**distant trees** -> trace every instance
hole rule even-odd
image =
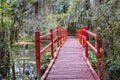
[[[9,1],[4,0],[0,0],[0,74],[2,74],[2,76],[7,77],[7,75],[9,72],[10,59],[9,48],[9,40],[8,42],[9,38],[9,34],[10,34],[8,29],[10,26],[10,15],[11,17],[10,13],[11,15],[10,11],[11,13],[11,8],[9,4]]]
[[[13,43],[18,41],[18,35],[21,29],[25,27],[23,27],[24,25],[25,20],[24,22],[24,20],[27,16],[28,18],[28,15],[32,13],[31,11],[33,10],[29,9],[33,7],[32,6],[34,7],[34,2],[31,0],[29,2],[25,0],[0,0],[0,75],[1,73],[4,78],[8,78],[9,77],[10,65],[10,48],[11,48]]]
[[[19,35],[20,35],[25,33],[31,36],[33,34],[37,27],[41,27],[41,25],[43,21],[42,22],[42,17],[45,7],[45,6],[49,6],[47,5],[51,3],[50,2],[49,0],[45,1],[47,0],[35,0],[37,1],[33,0],[0,0],[0,74],[1,76],[1,73],[4,78],[8,78],[9,76],[10,70],[10,66],[12,66],[13,72],[13,78],[11,79],[15,80],[14,68],[14,64],[11,64],[10,61],[10,55],[13,55],[10,53],[11,47],[12,49],[12,44],[14,44],[14,43],[19,41]],[[41,11],[42,9],[43,11]],[[23,34],[22,36],[24,36]]]

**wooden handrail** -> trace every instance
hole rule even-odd
[[[102,70],[101,67],[101,60],[102,56],[100,52],[100,50],[101,46],[99,45],[101,45],[100,42],[99,38],[95,35],[97,34],[91,33],[93,32],[88,31],[88,27],[86,26],[81,28],[77,30],[76,29],[75,36],[77,39],[78,37],[79,42],[85,50],[85,55],[87,59],[89,55],[88,54],[88,46],[93,50],[96,55],[97,59],[98,75],[101,80],[101,78],[102,73],[101,70]],[[94,38],[96,42],[96,47],[93,46],[89,41],[88,36],[90,36]]]
[[[45,39],[45,38],[50,36],[50,33],[48,33],[42,36],[40,36],[40,39]]]
[[[49,47],[50,49],[52,60],[54,57],[54,45],[53,47],[54,42],[57,42],[57,47],[59,47],[63,42],[64,41],[67,39],[67,33],[68,35],[67,29],[63,29],[62,27],[62,29],[58,27],[55,27],[57,28],[53,31],[54,30],[50,29],[50,32],[44,35],[40,36],[40,32],[35,32],[35,49],[36,63],[36,68],[37,78],[40,80],[41,76],[41,69],[40,71],[41,65],[41,59],[40,61],[41,54],[43,54]],[[40,40],[42,40],[46,38],[49,37],[50,39],[50,43],[47,45],[42,49],[40,49]],[[56,35],[53,39],[53,34],[57,34]]]

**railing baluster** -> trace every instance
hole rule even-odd
[[[40,59],[40,32],[35,32],[35,49],[36,53],[35,51],[36,55],[36,68],[37,78],[40,80],[41,76],[41,72],[40,68],[41,64]]]
[[[60,46],[62,43],[62,30],[60,28]]]
[[[65,28],[64,30],[64,34],[65,38],[64,36],[65,39],[63,40],[67,40],[66,39],[67,32]]]
[[[83,41],[84,41],[83,37],[82,38],[82,48],[83,46]],[[82,36],[83,36],[83,28],[82,30]]]
[[[88,29],[88,27],[86,27],[85,30],[85,54],[88,59],[88,43],[87,45],[88,37],[88,33],[86,32]]]
[[[62,44],[64,40],[63,28],[62,31]]]
[[[68,29],[66,29],[66,40],[68,37]]]
[[[77,34],[78,32],[77,36],[78,34],[78,39],[80,43],[81,43],[80,39],[81,41],[80,37],[81,38],[80,30],[78,30]]]
[[[61,29],[61,45],[63,42],[63,29]]]
[[[53,31],[54,30],[50,29],[50,36],[51,48],[51,55],[53,59],[54,57],[54,53],[53,40]]]
[[[65,29],[63,29],[63,41],[65,41]]]
[[[56,27],[57,32],[56,30],[57,42],[56,40],[57,44],[57,47],[59,47],[59,34],[58,27]]]
[[[96,41],[97,51],[97,58],[98,56],[97,61],[98,73],[98,75],[101,79],[102,75],[102,71],[101,60],[100,47],[101,47],[100,44],[100,39],[99,41],[98,37],[96,37]]]

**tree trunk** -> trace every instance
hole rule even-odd
[[[16,78],[15,75],[16,77],[15,72],[15,64],[13,62],[12,71],[12,80],[16,80]]]

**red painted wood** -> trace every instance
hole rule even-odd
[[[59,31],[61,31],[61,29],[58,30],[57,27],[56,30],[53,31],[52,29],[50,29],[50,33],[48,33],[42,36],[40,36],[40,32],[35,32],[35,56],[36,56],[36,73],[37,73],[37,77],[40,80],[41,75],[40,74],[41,71],[40,72],[41,64],[40,64],[41,62],[40,61],[42,61],[40,59],[41,54],[43,54],[49,47],[51,51],[51,55],[53,60],[54,59],[54,47],[53,47],[54,42],[56,42],[56,41],[59,42],[59,39],[60,39],[61,42],[63,37],[63,34],[65,34],[66,35],[66,33],[65,30],[62,31],[61,34],[59,34]],[[43,49],[40,50],[40,40],[47,38],[47,37],[50,37],[50,43],[43,48]],[[56,33],[56,35],[55,38],[53,38],[54,33]],[[57,47],[59,46],[58,44]],[[58,38],[60,38],[58,39]],[[62,44],[62,43],[60,45]],[[64,32],[64,33],[63,32]],[[60,36],[60,37],[59,37]],[[58,40],[58,41],[57,40]]]
[[[88,44],[86,43],[89,39],[88,40],[88,35],[89,34],[85,33],[85,55],[88,59]],[[85,32],[88,31],[88,27],[85,27]]]
[[[95,38],[96,38],[95,34],[89,31],[86,31],[89,35]]]
[[[44,47],[40,52],[40,54],[43,54],[51,45],[51,43],[50,43]]]
[[[58,32],[57,31],[56,28],[53,32],[54,33]]]
[[[53,40],[53,31],[54,30],[50,29],[50,41],[51,45],[50,50],[51,48],[51,55],[53,59],[54,57],[54,53]]]
[[[102,78],[102,70],[101,61],[100,60],[102,56],[100,52],[100,46],[101,48],[100,43],[100,41],[97,36],[96,39],[97,51],[98,55],[97,53],[98,57],[97,55],[98,59],[98,64],[97,62],[98,66],[98,70],[99,68],[98,73],[99,77]],[[102,79],[101,78],[101,80],[102,80]]]
[[[86,42],[92,50],[93,51],[95,52],[96,56],[98,56],[97,51],[97,49],[88,41],[86,41]]]
[[[97,48],[98,58],[100,59],[102,56],[100,52],[100,47],[101,49],[100,43],[100,39],[99,41],[98,37],[96,37],[96,42]]]
[[[92,72],[85,59],[84,58],[84,54],[83,56],[84,51],[80,46],[77,40],[77,39],[72,38],[68,38],[68,39],[60,49],[59,53],[54,64],[53,65],[51,69],[46,77],[46,79],[44,80],[99,80],[98,76],[96,79],[94,76]]]
[[[62,30],[60,28],[60,44],[62,44]]]
[[[46,34],[42,36],[40,36],[40,39],[45,39],[45,38],[50,36],[50,33],[49,33],[47,34]]]
[[[54,63],[57,57],[61,46],[59,46],[54,54],[55,54],[53,59],[51,60],[49,65],[44,74],[41,78],[41,80],[45,80],[45,79],[48,74],[48,73],[52,67],[52,66]]]
[[[40,60],[40,32],[35,32],[35,49],[36,53],[35,51],[36,57],[36,70],[37,76],[39,79],[40,75],[40,65],[41,67]]]
[[[97,64],[98,68],[97,66],[98,71],[97,71],[100,78],[101,78],[102,73],[101,60],[102,54],[101,56],[100,50],[101,46],[99,38],[95,35],[97,34],[91,33],[93,32],[88,31],[88,27],[86,26],[84,27],[83,27],[77,30],[77,33],[78,39],[80,43],[85,50],[85,56],[88,57],[89,56],[88,53],[88,46],[95,52],[97,60]],[[94,47],[89,41],[88,36],[89,35],[95,39],[96,43],[96,46],[98,47]]]
[[[53,43],[56,42],[57,42],[58,37],[57,37],[53,39]]]
[[[58,27],[56,27],[57,32],[56,30],[57,42],[57,47],[59,47],[59,36]]]

